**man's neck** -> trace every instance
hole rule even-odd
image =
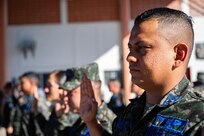
[[[150,92],[152,93],[146,92],[146,102],[150,104],[159,104],[162,99],[168,92],[164,93],[165,92],[160,93],[162,92]]]
[[[164,97],[165,96],[182,80],[183,76],[172,76],[170,77],[169,75],[169,78],[163,81],[165,82],[163,83],[162,84],[155,87],[156,88],[151,88],[150,86],[150,88],[146,90],[146,102],[152,104],[159,104]]]

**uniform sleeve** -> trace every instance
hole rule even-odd
[[[104,134],[105,132],[107,136],[109,132],[111,135],[112,133],[112,126],[113,120],[114,120],[116,116],[107,106],[104,102],[103,102],[101,106],[99,108],[97,114],[97,119],[103,128],[104,130]]]

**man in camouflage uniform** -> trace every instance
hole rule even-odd
[[[68,127],[72,126],[76,121],[79,117],[79,115],[70,112],[68,113],[64,111],[63,110],[63,114],[59,109],[61,109],[59,107],[63,101],[61,98],[63,95],[63,89],[60,89],[59,87],[59,83],[65,76],[65,71],[63,70],[53,70],[48,76],[48,78],[46,84],[45,91],[46,97],[46,101],[44,101],[44,105],[45,105],[42,110],[44,114],[42,115],[45,117],[44,122],[41,123],[44,127],[43,131],[45,136],[60,136],[67,135],[66,132],[64,134],[64,130]]]
[[[66,70],[66,81],[62,81],[63,83],[60,87],[67,91],[68,95],[68,102],[70,110],[71,111],[75,113],[80,114],[80,97],[81,89],[80,87],[82,76],[85,75],[91,80],[91,84],[94,91],[95,98],[98,103],[98,109],[97,114],[96,116],[97,120],[107,132],[112,133],[111,129],[112,123],[115,117],[115,115],[107,106],[101,99],[100,95],[101,83],[99,76],[98,66],[96,63],[93,63],[80,67],[73,68]],[[68,129],[67,134],[67,135],[72,136],[87,136],[89,135],[89,131],[86,126],[84,122],[83,122],[80,117],[73,126]]]
[[[166,8],[154,8],[146,11],[137,17],[133,26],[128,44],[130,51],[127,57],[127,61],[129,62],[129,67],[132,78],[131,77],[132,82],[145,90],[141,97],[131,100],[131,102],[121,114],[114,119],[113,128],[113,135],[116,136],[174,136],[201,136],[204,125],[204,100],[203,96],[192,88],[190,83],[185,74],[193,47],[194,35],[191,18],[183,12],[177,10]],[[98,124],[92,112],[97,110],[96,103],[90,87],[90,81],[85,75],[82,79],[81,89],[83,93],[83,97],[81,99],[81,118],[85,121],[92,136],[98,136],[104,134],[105,130]]]

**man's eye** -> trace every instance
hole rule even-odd
[[[132,47],[132,45],[128,44],[128,49],[130,50]]]
[[[151,47],[149,46],[139,46],[136,48],[140,49],[138,50],[145,49],[143,50],[148,49]]]

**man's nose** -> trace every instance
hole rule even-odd
[[[132,62],[136,62],[137,60],[138,59],[134,56],[130,54],[129,53],[126,59],[129,63]]]

